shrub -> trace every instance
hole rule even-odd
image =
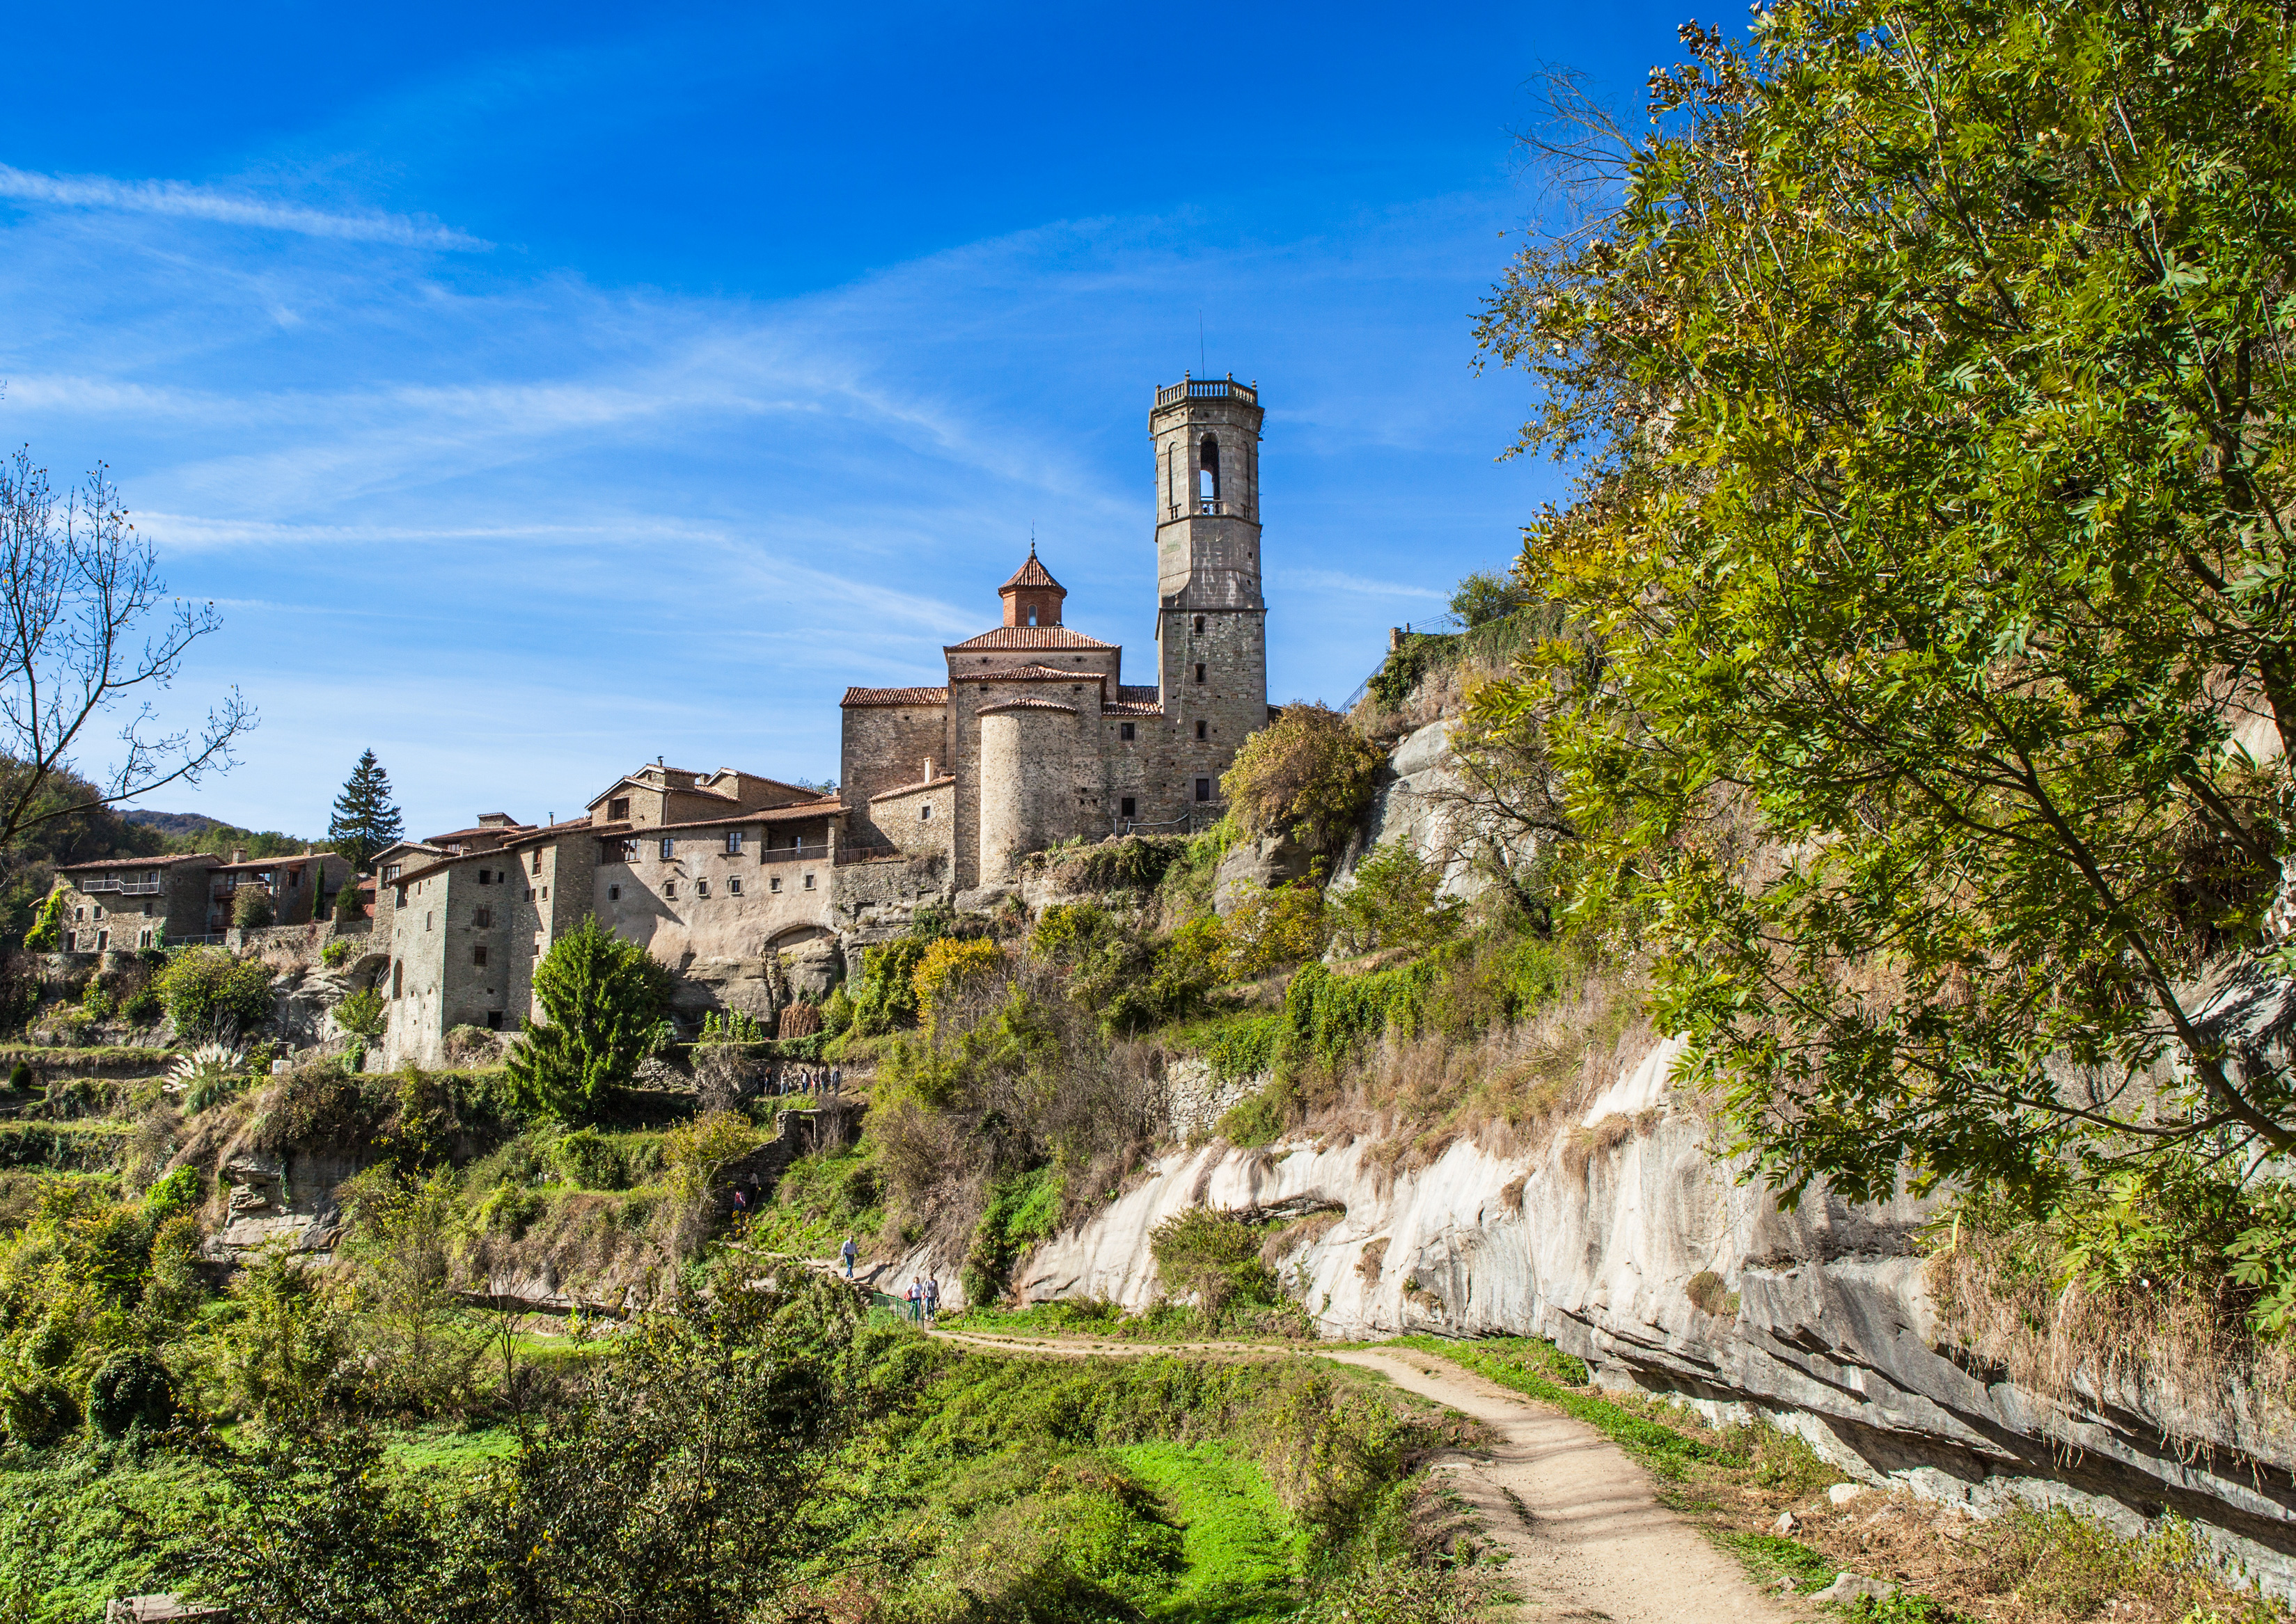
[[[120,1005],[120,1014],[134,1026],[147,1026],[156,1023],[165,1013],[164,1002],[156,987],[147,980],[131,991]]]
[[[244,931],[267,928],[275,922],[275,908],[270,893],[260,885],[242,885],[234,894],[231,919],[234,928]]]
[[[534,971],[534,991],[547,1014],[547,1021],[527,1028],[508,1055],[508,1076],[520,1102],[568,1121],[588,1117],[604,1089],[625,1084],[657,1043],[657,1027],[668,1001],[669,973],[637,944],[616,939],[594,916],[554,943]]]
[[[823,1033],[832,1037],[842,1034],[851,1026],[854,1017],[855,1005],[841,981],[833,988],[821,1009]]]
[[[100,980],[92,978],[84,990],[79,1003],[82,1010],[91,1022],[110,1020],[117,1009],[116,1000]]]
[[[24,939],[25,948],[36,952],[57,952],[62,948],[62,915],[65,899],[64,889],[59,885],[39,904],[36,911],[33,923]]]
[[[1206,1316],[1217,1319],[1229,1306],[1267,1306],[1280,1300],[1275,1279],[1259,1256],[1265,1234],[1263,1226],[1243,1212],[1191,1207],[1158,1226],[1151,1235],[1151,1250],[1165,1288],[1176,1295],[1193,1295]]]
[[[14,1091],[29,1091],[33,1086],[33,1073],[28,1062],[19,1060],[12,1067],[8,1075],[7,1087]]]
[[[824,1029],[824,1023],[820,1005],[801,1000],[783,1008],[778,1021],[778,1037],[784,1040],[800,1039],[819,1034]]]
[[[931,1019],[938,997],[987,980],[1004,966],[1003,950],[993,941],[942,938],[929,944],[911,976],[921,1018]]]
[[[1335,891],[1330,899],[1334,939],[1348,951],[1361,953],[1390,947],[1423,950],[1456,936],[1464,922],[1465,902],[1439,895],[1444,876],[1440,866],[1426,862],[1411,844],[1399,841],[1382,846],[1357,867],[1351,885]]]
[[[30,1449],[45,1448],[63,1439],[80,1422],[79,1409],[69,1387],[61,1380],[42,1371],[0,1372],[0,1431],[16,1448]]]
[[[1252,980],[1273,971],[1319,956],[1324,939],[1324,893],[1310,881],[1273,889],[1250,884],[1241,890],[1227,918],[1215,925],[1219,943],[1216,971],[1223,981]]]
[[[697,1044],[711,1046],[727,1044],[748,1045],[770,1040],[760,1022],[742,1011],[734,1010],[721,1013],[716,1011],[705,1012]]]
[[[258,961],[239,958],[220,948],[198,947],[176,955],[160,975],[159,991],[179,1034],[188,1036],[245,1029],[262,1024],[270,1015],[272,972]]]
[[[339,968],[350,958],[353,944],[347,940],[338,939],[328,942],[322,949],[321,956],[324,964],[330,968]]]
[[[1276,721],[1249,736],[1220,783],[1236,820],[1247,835],[1289,834],[1313,851],[1335,852],[1348,841],[1369,801],[1375,775],[1383,762],[1382,754],[1335,712],[1320,704],[1297,703],[1285,707]]]
[[[332,1013],[338,1026],[347,1032],[362,1038],[372,1040],[381,1038],[386,1023],[386,1005],[379,990],[370,988],[348,994],[338,1003]]]
[[[760,1141],[757,1129],[746,1118],[732,1111],[707,1111],[671,1129],[662,1139],[662,1159],[681,1194],[693,1200],[708,1195],[724,1167],[756,1149]]]
[[[590,1190],[617,1190],[627,1187],[629,1181],[627,1164],[619,1145],[611,1139],[586,1127],[571,1131],[561,1136],[550,1152],[553,1162],[565,1182]]]
[[[339,925],[352,923],[362,918],[361,888],[354,876],[340,889],[333,900],[332,920]],[[330,944],[331,947],[339,945],[348,947],[346,944]]]
[[[175,1417],[176,1399],[172,1381],[155,1354],[138,1349],[116,1353],[103,1362],[90,1379],[86,1406],[87,1421],[102,1436],[117,1439],[139,1423],[148,1431],[164,1429]]]
[[[853,1029],[862,1037],[878,1036],[916,1022],[917,1010],[914,975],[931,939],[915,935],[865,950],[862,975],[851,999],[854,1009]]]

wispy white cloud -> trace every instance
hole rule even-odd
[[[168,181],[124,181],[102,176],[50,176],[0,164],[0,196],[67,207],[173,216],[328,238],[458,250],[487,250],[494,245],[468,234],[424,218],[371,210],[344,211],[328,210]]]
[[[1423,586],[1374,579],[1353,574],[1314,569],[1273,568],[1267,571],[1268,582],[1275,586],[1343,593],[1357,595],[1392,598],[1397,597],[1446,602],[1448,594]]]

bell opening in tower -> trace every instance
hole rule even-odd
[[[1219,447],[1215,437],[1207,434],[1202,439],[1200,449],[1199,496],[1206,503],[1217,502],[1220,496]]]

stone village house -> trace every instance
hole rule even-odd
[[[338,891],[353,879],[346,860],[332,853],[312,853],[247,860],[237,851],[228,862],[211,854],[105,859],[67,865],[56,871],[65,893],[61,921],[62,951],[83,953],[122,951],[220,940],[229,928],[237,895],[252,887],[269,896],[276,922],[286,923],[324,919]]]
[[[842,702],[841,791],[834,793],[728,769],[705,774],[654,762],[608,785],[578,818],[536,826],[489,813],[470,828],[391,848],[376,858],[373,923],[354,978],[383,991],[389,1013],[381,1063],[438,1063],[454,1027],[511,1029],[535,1017],[532,972],[551,943],[590,916],[650,951],[679,976],[673,1013],[689,1029],[709,1010],[737,1010],[767,1021],[794,996],[824,996],[862,946],[896,934],[920,902],[990,903],[1013,882],[1015,858],[1062,840],[1144,829],[1184,830],[1220,815],[1219,780],[1243,739],[1267,721],[1258,456],[1263,414],[1253,385],[1187,379],[1157,391],[1149,425],[1154,450],[1158,584],[1154,682],[1124,684],[1121,649],[1063,624],[1065,591],[1033,552],[1000,589],[1000,624],[942,650],[947,681],[935,687],[849,689]]]

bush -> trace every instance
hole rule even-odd
[[[1269,1306],[1280,1300],[1275,1281],[1259,1254],[1265,1237],[1264,1226],[1244,1213],[1193,1207],[1160,1224],[1151,1234],[1151,1251],[1165,1288],[1176,1295],[1193,1295],[1205,1316],[1216,1320],[1231,1306]]]
[[[370,1040],[379,1039],[383,1033],[387,1015],[385,1001],[378,989],[370,988],[348,994],[335,1005],[332,1014],[338,1026],[356,1037]]]
[[[363,917],[361,907],[361,889],[355,875],[339,890],[333,901],[332,918],[339,926],[352,923]],[[348,944],[340,944],[348,948]]]
[[[757,1148],[761,1139],[749,1119],[731,1111],[707,1111],[673,1128],[662,1139],[661,1155],[681,1194],[697,1200],[709,1194],[723,1168]]]
[[[606,1088],[625,1085],[655,1045],[668,992],[669,973],[638,944],[612,937],[594,916],[553,944],[534,972],[533,988],[546,1014],[546,1022],[525,1029],[506,1061],[510,1081],[520,1102],[565,1120],[578,1121],[591,1114]]]
[[[1324,894],[1311,879],[1275,889],[1249,884],[1236,896],[1229,916],[1213,925],[1220,942],[1216,969],[1221,981],[1250,981],[1275,970],[1319,956],[1324,938]]]
[[[62,915],[66,894],[60,884],[37,906],[32,924],[24,939],[24,946],[29,951],[46,953],[60,951],[62,947]]]
[[[921,1018],[931,1019],[938,997],[987,980],[1004,966],[1003,950],[993,941],[945,938],[929,943],[911,978]]]
[[[0,1374],[0,1431],[15,1448],[29,1449],[43,1448],[61,1440],[80,1423],[80,1411],[70,1390],[62,1380],[44,1372],[24,1371]]]
[[[1352,834],[1370,799],[1375,775],[1385,758],[1334,711],[1320,704],[1297,703],[1285,707],[1277,720],[1247,738],[1220,784],[1237,823],[1248,835],[1288,834],[1314,852],[1335,853]]]
[[[565,1182],[586,1189],[605,1191],[625,1189],[630,1182],[627,1165],[621,1150],[613,1140],[586,1127],[562,1135],[552,1148],[552,1161]]]
[[[176,1407],[173,1382],[155,1354],[141,1349],[115,1353],[100,1366],[90,1379],[86,1407],[88,1422],[102,1436],[119,1439],[139,1423],[148,1431],[162,1430],[173,1420]]]
[[[1351,885],[1337,890],[1329,900],[1335,940],[1347,951],[1359,953],[1390,947],[1423,950],[1456,936],[1464,922],[1465,904],[1460,898],[1439,896],[1443,869],[1424,860],[1409,842],[1399,841],[1382,846],[1357,867]]]
[[[267,928],[275,923],[275,910],[273,898],[267,890],[258,885],[242,885],[234,891],[231,915],[233,927],[243,931]]]
[[[19,1059],[11,1068],[8,1075],[7,1087],[13,1091],[28,1091],[33,1087],[34,1079],[32,1070],[28,1062]]]
[[[156,1023],[165,1013],[165,1004],[156,987],[147,981],[131,991],[120,1005],[120,1014],[132,1025],[145,1026]]]
[[[783,1040],[797,1040],[815,1036],[824,1031],[824,1021],[819,1005],[801,1000],[783,1008],[778,1021],[778,1038]]]
[[[914,976],[932,939],[914,935],[865,950],[862,975],[851,998],[854,1011],[853,1031],[863,1037],[879,1036],[916,1023],[917,1007]]]
[[[260,1027],[270,1016],[272,972],[258,961],[239,958],[220,948],[197,947],[175,955],[159,978],[159,992],[180,1036],[219,1035]]]
[[[330,968],[339,968],[351,957],[353,944],[347,940],[338,939],[328,942],[322,949],[321,956],[324,964]]]

